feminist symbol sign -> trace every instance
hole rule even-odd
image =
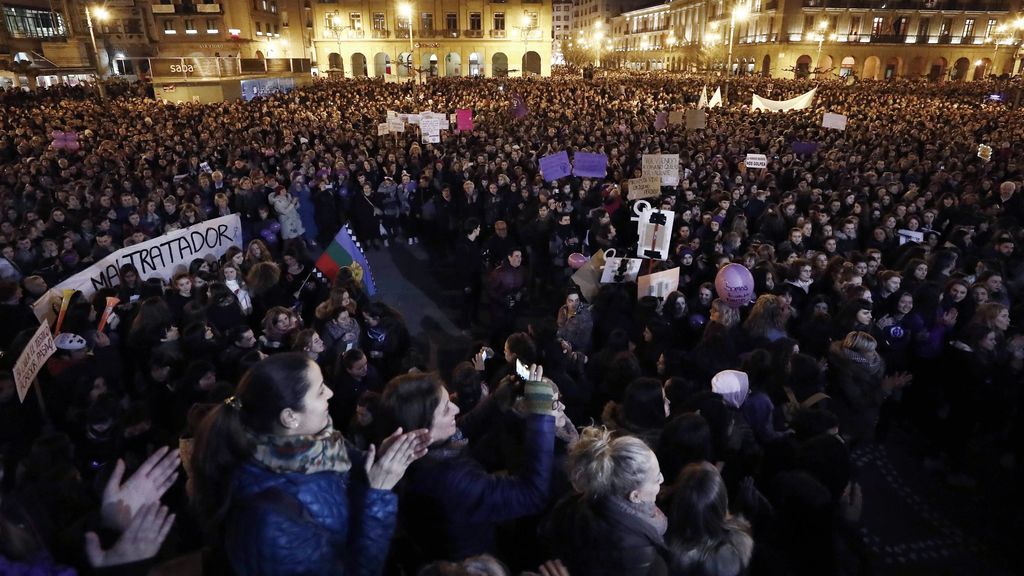
[[[67,150],[71,152],[75,152],[79,150],[81,146],[78,140],[79,137],[77,132],[71,131],[66,132],[54,130],[51,134],[53,141],[51,147],[57,150]]]

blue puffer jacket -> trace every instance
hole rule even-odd
[[[324,472],[310,474],[288,473],[278,474],[253,464],[246,464],[235,474],[233,499],[225,527],[225,548],[232,567],[238,575],[343,575],[376,576],[383,571],[397,516],[397,496],[389,491],[370,489],[360,466],[356,462],[348,473]]]
[[[531,415],[526,418],[525,459],[523,468],[517,476],[499,476],[491,474],[463,451],[450,452],[433,448],[428,455],[412,464],[406,474],[402,491],[402,515],[422,561],[441,559],[460,560],[473,555],[495,552],[495,527],[498,523],[540,513],[548,502],[552,475],[555,419],[551,416]]]

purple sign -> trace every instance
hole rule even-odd
[[[654,126],[655,130],[661,130],[667,128],[668,124],[668,112],[658,112],[655,119]]]
[[[472,131],[474,128],[473,117],[473,113],[472,109],[457,109],[456,114],[457,131]]]
[[[549,182],[557,180],[559,178],[565,177],[570,175],[570,162],[566,150],[540,158],[539,163],[544,179]]]
[[[811,142],[792,142],[792,148],[793,152],[798,155],[805,155],[814,154],[819,149],[819,143],[815,142]]]
[[[577,176],[602,178],[606,176],[607,170],[607,155],[599,153],[576,152],[574,155],[573,170],[573,174]]]

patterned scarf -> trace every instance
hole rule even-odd
[[[635,503],[623,498],[613,497],[608,497],[606,502],[610,509],[616,510],[625,515],[636,518],[648,527],[660,537],[663,537],[667,530],[668,521],[667,518],[653,502],[645,503]]]
[[[261,466],[276,473],[295,473],[310,474],[325,471],[346,472],[352,467],[341,432],[328,425],[324,430],[314,435],[291,436],[247,434],[254,449],[254,458]]]

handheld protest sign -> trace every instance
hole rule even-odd
[[[638,238],[637,257],[659,260],[668,260],[669,248],[675,215],[673,211],[654,210],[646,200],[639,200],[633,207],[636,218],[632,219],[638,222]]]

